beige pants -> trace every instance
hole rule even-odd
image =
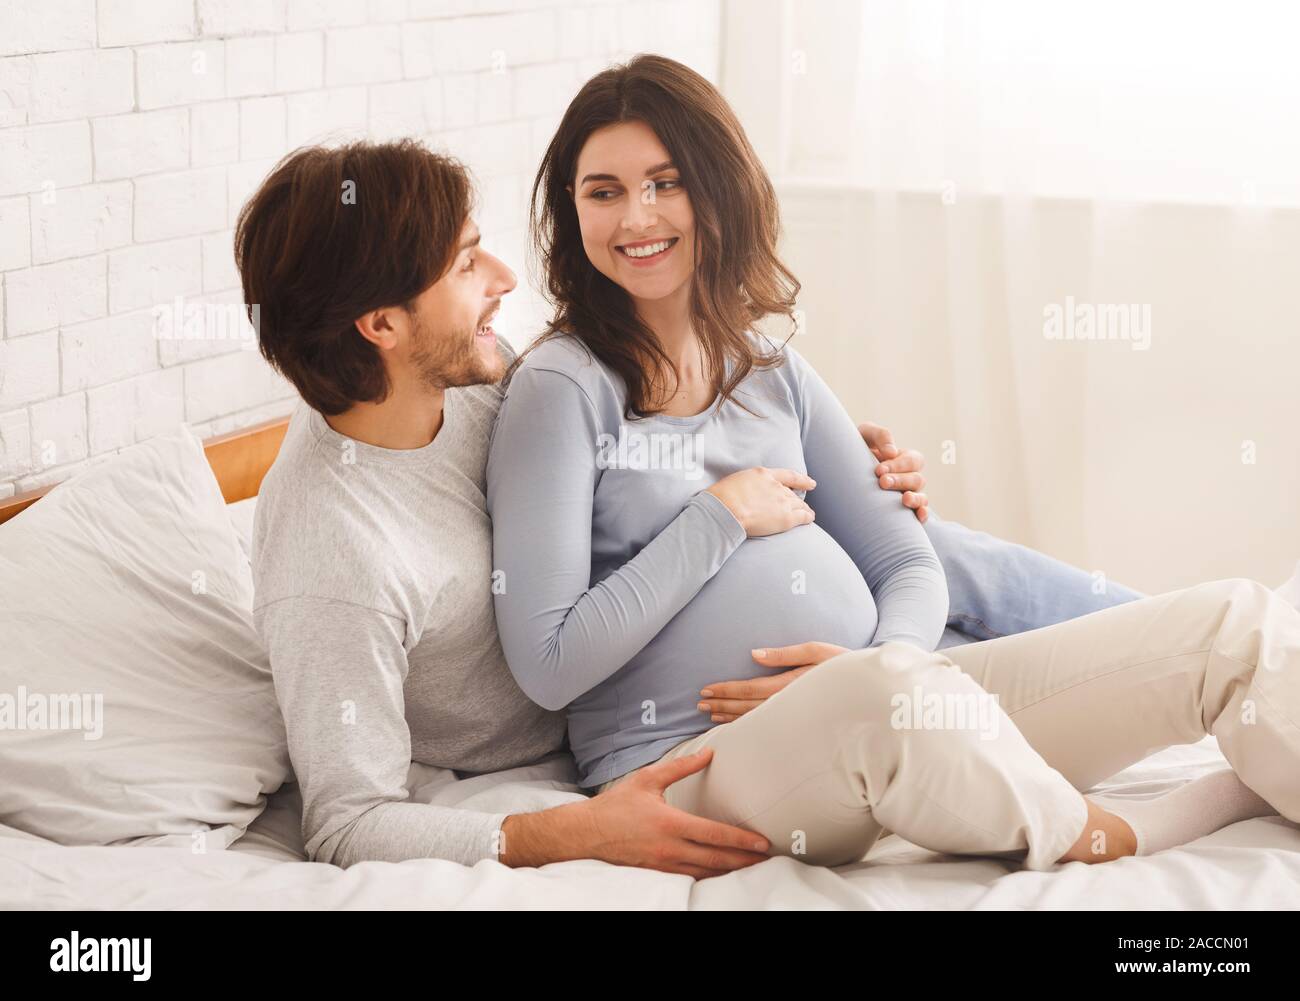
[[[1195,742],[1211,732],[1241,779],[1288,819],[1300,822],[1300,613],[1255,581],[1227,579],[1137,601],[1027,633],[930,653],[898,643],[842,654],[812,669],[752,712],[674,746],[660,761],[710,747],[716,752],[709,767],[667,788],[667,802],[693,813],[760,832],[772,843],[772,853],[832,866],[860,860],[885,829],[932,850],[962,854],[1004,854],[1024,859],[1027,869],[1049,870],[1082,834],[1087,810],[1080,792],[1166,746]]]

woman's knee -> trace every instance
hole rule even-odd
[[[1256,610],[1262,611],[1273,603],[1281,600],[1269,587],[1255,580],[1247,578],[1231,578],[1195,585],[1187,591],[1191,599],[1204,604],[1208,612],[1215,610],[1225,613],[1236,611],[1252,613]]]
[[[816,687],[810,688],[830,715],[841,713],[860,719],[869,714],[889,714],[900,696],[906,697],[918,687],[932,688],[937,684],[959,683],[967,677],[950,661],[940,653],[927,651],[901,642],[889,642],[878,647],[846,652],[820,664],[800,680]]]

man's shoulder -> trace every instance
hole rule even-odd
[[[260,486],[255,511],[255,537],[265,534],[265,527],[273,523],[311,523],[318,513],[336,510],[335,506],[328,503],[312,504],[315,499],[327,500],[335,491],[332,486],[337,477],[336,463],[345,460],[342,454],[335,455],[315,426],[314,413],[306,404],[300,404],[291,417],[288,429],[275,459],[268,470]]]
[[[364,470],[349,469],[353,474],[344,483],[346,456],[335,454],[328,442],[313,433],[310,413],[294,415],[279,454],[262,483],[255,508],[252,557],[256,605],[297,596],[318,597],[367,605],[382,611],[393,611],[393,567],[383,559],[383,540],[375,536],[375,508],[364,495]]]

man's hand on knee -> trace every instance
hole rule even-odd
[[[643,767],[627,779],[586,801],[532,814],[511,815],[502,826],[503,848],[498,860],[509,866],[538,866],[552,862],[587,858],[701,878],[720,875],[764,861],[769,844],[761,835],[695,815],[668,805],[663,792],[671,785],[706,767],[714,752],[707,747],[698,752]]]

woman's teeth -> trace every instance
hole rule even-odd
[[[653,256],[663,252],[676,243],[678,238],[672,239],[636,247],[628,247],[624,246],[618,248],[624,255],[634,258],[643,258]]]

